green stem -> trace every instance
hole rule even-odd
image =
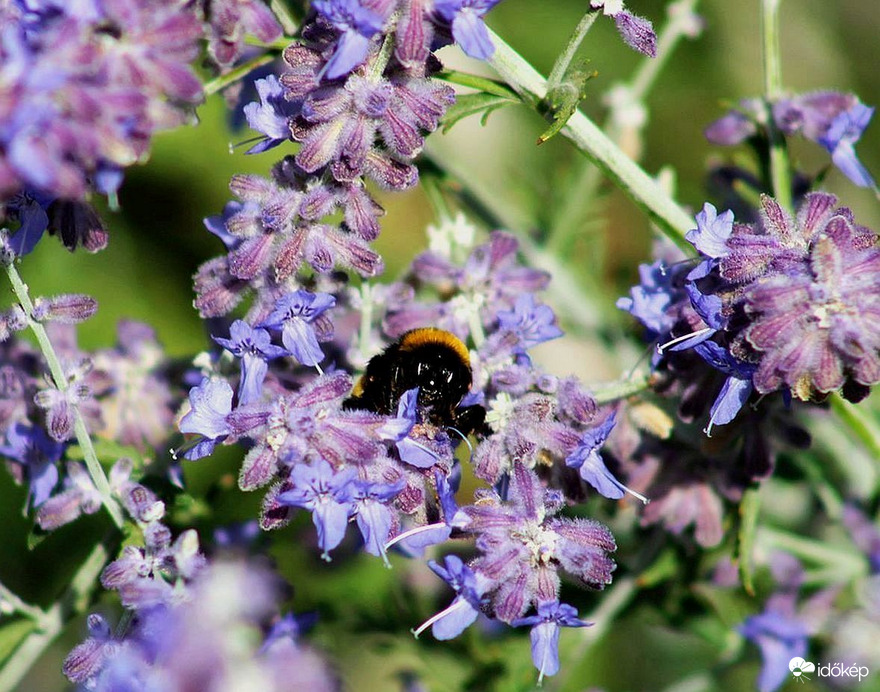
[[[283,0],[271,0],[269,7],[275,15],[282,27],[283,31],[286,36],[293,36],[298,30],[298,25],[295,19],[291,14],[288,8]]]
[[[772,188],[777,201],[786,209],[792,209],[791,176],[787,150],[784,136],[776,126],[772,114],[772,104],[776,102],[782,94],[779,12],[780,0],[762,0],[762,19],[761,26],[763,46],[765,115],[770,145],[770,163]]]
[[[836,392],[829,397],[831,408],[840,420],[866,447],[879,472],[880,470],[880,427],[855,405],[847,401]]]
[[[19,613],[32,620],[39,625],[45,616],[44,611],[38,607],[29,604],[25,602],[6,586],[0,582],[0,603],[10,606],[13,612]],[[9,612],[7,608],[3,608],[0,612],[5,615]]]
[[[28,635],[0,669],[0,692],[9,692],[16,688],[45,650],[60,633],[71,616],[84,611],[90,601],[90,595],[108,558],[108,551],[100,542],[91,552],[72,579],[71,584],[59,600],[55,604],[42,614],[38,630]]]
[[[590,386],[590,391],[594,398],[597,404],[602,405],[615,402],[628,397],[642,392],[648,389],[650,384],[650,376],[643,374],[637,376],[627,380],[604,384]]]
[[[560,132],[610,177],[620,189],[644,211],[671,240],[691,254],[693,249],[683,235],[694,226],[692,219],[676,202],[669,197],[655,180],[636,164],[585,115],[577,110]],[[524,102],[536,109],[546,96],[548,85],[546,80],[510,46],[490,30],[491,38],[496,50],[489,62],[507,83],[518,93]]]
[[[596,10],[589,10],[584,14],[571,36],[565,48],[555,61],[550,74],[547,80],[550,88],[557,86],[561,83],[566,72],[583,40],[600,13]]]
[[[207,97],[242,79],[252,71],[262,66],[271,62],[277,57],[275,53],[266,53],[249,60],[238,67],[223,75],[217,77],[204,85],[204,92]]]
[[[27,317],[28,324],[36,339],[47,364],[52,379],[59,392],[65,393],[69,386],[66,374],[43,325],[32,318],[34,307],[27,288],[17,271],[14,262],[10,262],[5,268],[10,283],[17,298]],[[74,429],[77,441],[80,446],[91,478],[102,499],[103,503],[118,529],[124,525],[124,518],[119,505],[112,496],[110,486],[101,464],[98,460],[91,440],[78,406],[73,406],[74,418]]]
[[[580,230],[587,210],[594,203],[601,178],[601,171],[588,160],[582,160],[569,192],[561,204],[559,212],[554,216],[547,243],[548,250],[560,254],[567,253],[569,243],[573,234]],[[669,19],[658,36],[656,58],[643,57],[637,70],[628,88],[632,103],[641,103],[648,96],[661,72],[681,40],[687,34],[689,17],[698,5],[699,0],[680,0],[668,8]],[[622,135],[622,130],[616,118],[610,117],[604,128],[611,141],[619,142]]]

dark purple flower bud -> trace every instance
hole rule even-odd
[[[94,315],[98,307],[97,301],[90,296],[82,294],[67,294],[47,298],[39,297],[34,300],[34,309],[32,315],[33,319],[40,322],[56,321],[65,324],[75,324],[85,321]]]
[[[271,43],[282,37],[282,28],[271,10],[260,0],[211,0],[209,22],[211,32],[208,51],[220,66],[231,66],[243,53],[245,34],[252,34],[263,43]]]
[[[650,21],[624,10],[614,15],[616,25],[621,37],[630,47],[648,57],[656,58],[656,42],[657,38]]]

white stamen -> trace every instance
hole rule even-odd
[[[430,618],[417,629],[411,631],[415,638],[418,638],[421,633],[426,629],[442,618],[467,604],[467,602],[464,598],[457,597],[450,606]]]
[[[667,349],[681,342],[691,338],[697,336],[710,332],[715,331],[712,327],[706,327],[705,328],[689,334],[678,337],[668,342],[657,347],[658,352],[662,354]]]

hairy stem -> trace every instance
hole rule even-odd
[[[256,69],[273,61],[277,56],[274,52],[269,52],[258,56],[244,63],[227,73],[205,83],[203,88],[206,96],[211,95],[229,86],[242,79],[251,72]]]
[[[559,254],[567,252],[572,236],[582,229],[582,222],[590,206],[594,204],[601,177],[601,170],[588,160],[582,160],[576,169],[570,191],[565,197],[558,212],[554,216],[547,243],[548,249]],[[679,42],[688,33],[691,16],[700,0],[680,0],[668,8],[669,19],[658,35],[656,58],[643,57],[627,89],[632,104],[640,104],[646,99]],[[603,129],[611,140],[618,143],[623,134],[620,123],[612,114]]]
[[[635,163],[584,114],[577,110],[560,132],[589,158],[629,197],[645,212],[670,239],[688,252],[692,252],[692,248],[684,239],[684,234],[694,226],[692,219],[662,188],[654,179]],[[496,34],[490,32],[495,51],[489,62],[504,80],[518,93],[524,102],[535,109],[547,95],[548,83],[530,64]]]
[[[763,47],[765,115],[770,145],[770,165],[772,188],[777,201],[786,209],[792,209],[791,178],[788,154],[784,137],[775,124],[772,113],[772,105],[782,94],[779,12],[780,0],[762,0],[762,19],[761,26]]]
[[[551,88],[560,84],[577,51],[599,14],[598,10],[589,10],[584,15],[571,35],[565,48],[555,61],[548,79],[548,83]]]
[[[27,288],[17,270],[13,261],[5,266],[6,272],[14,293],[27,317],[28,324],[36,339],[47,365],[55,387],[62,393],[67,391],[69,384],[60,360],[43,325],[32,318],[34,307]],[[73,406],[74,416],[74,428],[76,439],[82,451],[90,477],[101,496],[103,503],[118,529],[123,526],[124,518],[119,505],[112,496],[110,486],[105,473],[96,455],[90,436],[78,407]]]

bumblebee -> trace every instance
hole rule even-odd
[[[464,343],[450,332],[438,328],[426,327],[408,331],[381,353],[370,360],[365,372],[353,389],[351,397],[344,401],[343,408],[368,410],[387,415],[396,414],[400,398],[406,391],[418,387],[417,407],[420,421],[444,428],[453,428],[465,436],[482,428],[486,413],[485,409],[479,405],[460,407],[460,403],[471,387],[472,377],[468,350]]]

